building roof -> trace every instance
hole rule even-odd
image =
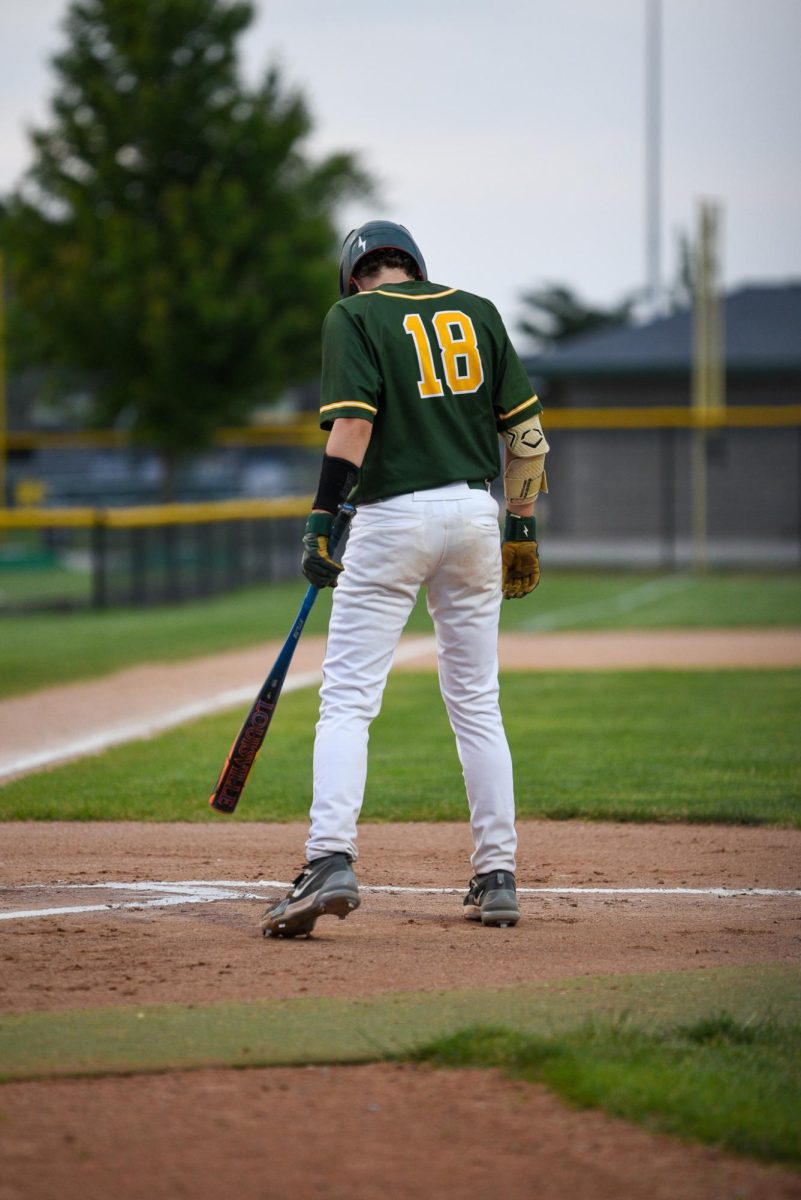
[[[692,309],[687,309],[642,325],[623,326],[578,336],[564,341],[546,354],[523,356],[523,361],[530,375],[545,378],[666,374],[687,373],[692,366]],[[748,285],[724,297],[726,369],[729,374],[801,374],[801,281],[775,285]]]

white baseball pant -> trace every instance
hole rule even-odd
[[[499,707],[497,633],[502,590],[497,503],[488,493],[457,482],[444,487],[406,494],[361,507],[353,520],[340,577],[333,598],[314,751],[314,781],[306,859],[337,851],[357,857],[357,824],[366,784],[369,725],[378,713],[395,649],[421,586],[428,587],[427,601],[436,634],[440,688],[455,737],[466,788],[474,850],[471,860],[476,875],[499,869],[515,872],[516,837],[512,762]]]

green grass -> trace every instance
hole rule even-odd
[[[18,567],[0,569],[0,614],[8,607],[20,609],[27,605],[49,606],[65,609],[73,605],[88,604],[91,597],[91,576],[85,571],[77,571],[58,566],[52,566],[45,569]]]
[[[61,683],[94,677],[140,662],[170,662],[285,637],[305,592],[303,580],[287,584],[249,590],[188,605],[138,610],[0,616],[0,696],[9,696]],[[700,576],[641,573],[548,572],[547,566],[538,592],[522,601],[505,602],[502,609],[501,629],[549,629],[768,626],[801,624],[801,576],[797,573],[721,574]],[[306,625],[309,633],[326,632],[331,593],[322,593]],[[421,599],[407,626],[411,632],[430,631],[430,622]]]
[[[35,614],[24,616],[0,616],[0,636],[4,642],[0,659],[0,696],[20,694],[52,685],[92,678],[143,662],[165,663],[234,649],[275,638],[285,638],[303,597],[304,588],[295,583],[249,590],[196,603],[148,609],[122,609],[97,613]],[[323,593],[313,609],[306,627],[309,633],[325,633],[330,609],[330,596]]]
[[[599,1107],[668,1133],[712,1143],[763,1159],[796,1163],[800,1160],[801,1080],[801,981],[797,966],[762,965],[753,967],[557,979],[504,988],[490,987],[352,997],[322,997],[195,1005],[142,1005],[0,1016],[0,1080],[45,1079],[61,1075],[101,1075],[218,1066],[252,1067],[393,1060],[437,1063],[451,1067],[496,1067],[523,1078],[543,1081],[574,1105]]]
[[[492,1023],[514,1033],[547,1038],[567,1034],[593,1019],[618,1024],[633,1010],[646,1026],[664,1027],[682,1021],[700,1022],[725,1006],[734,1020],[750,1023],[767,1020],[781,1012],[785,1022],[801,1023],[801,973],[797,965],[765,965],[742,968],[715,968],[704,971],[570,977],[503,987],[491,986],[423,992],[410,991],[355,997],[303,997],[189,1005],[156,1004],[0,1015],[0,1080],[66,1073],[101,1073],[221,1064],[246,1066],[374,1060],[408,1056],[422,1047],[478,1023]]]
[[[698,575],[687,573],[663,574],[640,573],[600,574],[587,573],[559,574],[551,581],[546,570],[537,592],[521,604],[512,601],[503,606],[502,626],[532,631],[553,629],[704,628],[792,626],[801,624],[801,575],[797,572],[756,574],[724,573]]]
[[[502,703],[515,765],[518,813],[526,817],[745,823],[801,827],[801,671],[734,671],[720,672],[509,673],[502,676]],[[311,755],[318,702],[315,688],[285,693],[236,815],[226,818],[209,811],[206,801],[244,712],[237,710],[203,719],[145,742],[132,744],[9,783],[0,792],[0,816],[4,819],[286,820],[306,819],[311,785]],[[390,678],[382,712],[371,730],[370,772],[363,814],[365,820],[464,820],[467,810],[451,731],[432,674],[397,674]]]
[[[493,1027],[475,1027],[430,1043],[411,1056],[417,1061],[427,1061],[449,1067],[496,1067],[515,1077],[543,1082],[576,1107],[596,1107],[654,1130],[696,1140],[764,1160],[801,1164],[801,1023],[773,1019],[741,1020],[722,1010],[684,1024],[643,1027],[632,1019],[594,1020],[567,1032],[539,1036]]]

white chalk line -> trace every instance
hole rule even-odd
[[[245,881],[202,881],[106,881],[88,884],[28,884],[5,890],[28,891],[46,891],[108,890],[147,893],[167,893],[148,899],[34,909],[19,909],[0,912],[0,920],[15,920],[43,917],[78,915],[92,912],[153,909],[234,900],[266,900],[265,891],[286,890],[292,885],[289,881],[275,880]],[[801,898],[801,889],[703,887],[645,887],[569,886],[518,887],[518,895],[589,896],[628,896],[651,897],[675,896],[726,899],[750,897],[771,898]],[[406,886],[394,885],[360,885],[360,891],[365,894],[408,895],[464,895],[465,887]]]
[[[103,752],[111,747],[133,741],[147,739],[185,723],[254,701],[260,684],[251,684],[225,691],[144,719],[113,726],[90,735],[58,744],[0,763],[0,780],[29,773],[76,759]],[[394,659],[396,663],[424,656],[436,651],[436,640],[433,636],[414,639],[399,645]],[[281,693],[286,693],[321,684],[322,670],[316,669],[288,676]]]
[[[562,608],[552,613],[547,613],[523,623],[519,628],[523,631],[543,631],[573,624],[576,618],[597,617],[627,613],[670,594],[688,589],[698,583],[694,576],[686,575],[671,575],[652,580],[603,599],[597,599]]]

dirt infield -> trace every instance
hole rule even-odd
[[[709,1148],[684,1145],[598,1113],[570,1111],[540,1086],[509,1082],[493,1072],[477,1075],[375,1064],[357,1067],[185,1072],[118,1079],[77,1080],[7,1085],[1,1089],[0,1155],[4,1165],[0,1195],[6,1200],[218,1200],[233,1195],[239,1200],[391,1200],[466,1200],[790,1200],[801,1198],[801,1178],[783,1170],[759,1166]]]
[[[8,1012],[177,1001],[187,1003],[310,995],[353,996],[384,992],[509,984],[578,975],[703,969],[727,965],[794,961],[801,955],[801,899],[778,896],[721,897],[664,890],[642,895],[623,890],[573,894],[568,888],[792,889],[800,886],[801,831],[735,828],[530,821],[520,825],[519,886],[551,890],[521,895],[524,919],[516,929],[486,930],[462,919],[460,899],[470,874],[468,824],[362,825],[358,877],[367,887],[454,888],[455,893],[366,892],[361,909],[345,922],[323,919],[313,940],[285,943],[261,938],[257,919],[268,897],[282,894],[279,888],[259,885],[260,880],[290,881],[300,868],[305,830],[301,824],[230,824],[149,824],[15,823],[4,826],[0,900],[4,909],[45,909],[143,901],[148,897],[126,891],[125,882],[187,880],[244,881],[258,898],[182,904],[167,908],[65,914],[0,922],[5,949],[0,988],[0,1008]],[[88,885],[99,882],[121,886],[99,893]]]
[[[469,873],[467,825],[363,825],[358,873],[366,889],[361,909],[343,923],[323,918],[314,938],[285,942],[262,939],[257,919],[271,888],[258,881],[290,879],[298,865],[304,831],[300,825],[11,824],[4,827],[0,887],[3,910],[63,911],[0,923],[3,946],[0,1007],[5,1013],[286,997],[335,996],[509,985],[539,980],[798,961],[801,950],[801,899],[785,895],[731,894],[735,889],[793,889],[799,885],[801,831],[526,822],[521,825],[520,888],[553,889],[521,894],[523,919],[516,929],[485,930],[461,919],[459,894]],[[801,1177],[660,1137],[599,1114],[572,1112],[541,1088],[490,1077],[379,1066],[228,1071],[5,1084],[0,1090],[1,1200],[105,1200],[112,1192],[121,1200],[223,1197],[234,1185],[240,1200],[295,1196],[357,1198],[421,1196],[585,1197],[589,1200],[647,1197],[801,1197]],[[145,901],[125,883],[240,880],[255,897],[149,908],[63,912],[74,907]],[[455,893],[371,891],[388,886],[453,888]],[[583,890],[655,888],[656,892]],[[98,894],[96,883],[115,884]]]
[[[4,824],[0,852],[0,915],[21,914],[1,922],[0,1013],[9,1014],[323,996],[353,998],[410,992],[497,987],[598,976],[709,971],[713,968],[798,963],[801,953],[801,869],[801,831],[748,828],[523,822],[520,828],[521,923],[515,929],[487,930],[461,919],[461,892],[470,874],[468,824],[362,825],[357,873],[364,888],[362,907],[344,923],[323,918],[313,938],[285,942],[262,939],[257,920],[266,902],[300,867],[304,827],[222,821],[218,824]],[[595,1112],[573,1112],[540,1087],[479,1075],[375,1064],[371,1066],[182,1071],[127,1077],[14,1082],[0,1086],[0,1200],[175,1200],[215,1200],[234,1192],[240,1200],[319,1197],[368,1200],[408,1197],[582,1200],[746,1197],[750,1200],[801,1198],[801,1176],[653,1134]],[[685,641],[612,635],[568,635],[552,635],[501,647],[516,667],[575,667],[794,665],[800,641],[783,630],[771,641],[729,635],[718,644],[701,631]],[[83,714],[78,733],[102,703],[103,682],[54,690],[46,703]],[[221,660],[166,671],[156,692],[174,704],[183,680],[219,687]],[[259,675],[270,650],[238,657],[244,687]],[[26,704],[41,729],[42,697],[0,705],[21,723]],[[154,694],[150,667],[129,674]],[[430,648],[407,665],[427,663]]]

